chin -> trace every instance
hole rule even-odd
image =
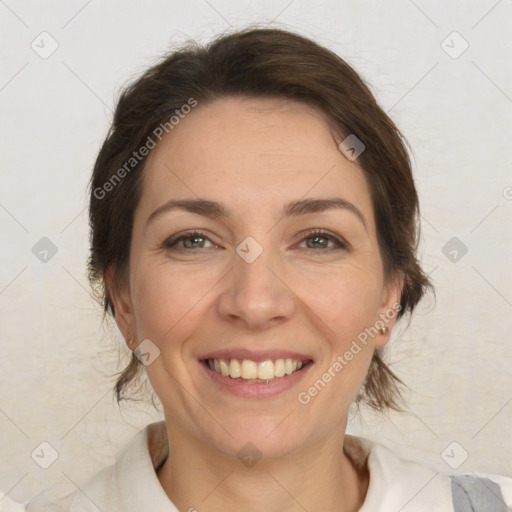
[[[230,457],[235,457],[241,460],[246,457],[269,459],[283,457],[292,452],[298,447],[304,444],[304,430],[292,428],[288,422],[291,418],[283,421],[286,415],[276,418],[265,417],[260,419],[250,418],[246,416],[242,419],[234,419],[223,422],[223,426],[231,435],[227,434],[222,428],[213,432],[209,429],[206,435],[208,444]]]

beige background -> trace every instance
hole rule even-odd
[[[418,460],[443,472],[485,472],[512,475],[512,371],[512,310],[511,243],[512,183],[510,150],[512,103],[511,42],[509,32],[512,10],[511,1],[337,1],[309,2],[302,0],[228,2],[219,0],[128,2],[73,1],[49,3],[7,0],[0,3],[0,27],[2,70],[0,81],[1,143],[0,229],[2,234],[0,288],[0,489],[19,502],[58,482],[80,486],[91,474],[113,461],[114,454],[143,426],[161,417],[145,404],[130,404],[118,410],[111,391],[120,345],[115,331],[101,324],[101,311],[91,298],[85,272],[87,242],[86,187],[93,161],[108,127],[112,109],[120,88],[172,45],[189,37],[203,41],[224,30],[256,22],[292,29],[318,40],[343,56],[370,82],[378,99],[407,136],[414,150],[414,167],[422,208],[421,258],[437,289],[437,303],[427,297],[408,327],[395,330],[388,354],[393,368],[413,390],[407,395],[409,412],[379,417],[366,411],[351,421],[348,432],[380,441],[407,458]],[[60,454],[57,460],[45,471],[30,456],[45,440]],[[49,237],[58,253],[42,263],[31,250],[42,237]],[[454,236],[468,249],[461,259],[460,248],[448,258],[442,248]]]

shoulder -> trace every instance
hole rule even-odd
[[[480,473],[469,473],[465,474],[450,475],[453,504],[455,512],[470,510],[475,511],[511,512],[512,508],[512,478],[501,475]]]
[[[22,512],[26,511],[25,504],[15,502],[1,491],[0,492],[0,512]]]
[[[133,438],[117,457],[115,464],[108,466],[91,477],[75,495],[68,512],[105,512],[116,509],[117,501],[122,498],[123,487],[127,487],[126,482],[134,472],[139,471],[141,483],[144,481],[145,471],[141,471],[140,464],[146,460],[147,454],[147,427]]]
[[[64,481],[53,485],[23,503],[16,502],[7,496],[3,495],[0,490],[0,512],[107,512],[110,508],[101,509],[95,502],[95,500],[99,502],[105,498],[108,494],[109,487],[107,483],[112,475],[112,467],[109,467],[94,475],[84,487],[78,488],[69,481]]]
[[[147,449],[147,436],[148,426],[133,438],[116,457],[115,463],[94,474],[83,484],[74,488],[74,492],[60,497],[53,496],[51,502],[45,498],[44,504],[39,496],[30,501],[23,510],[30,512],[107,512],[115,510],[126,510],[121,504],[127,495],[134,492],[136,488],[133,481],[134,474],[138,474],[140,483],[143,487],[148,470],[147,466],[149,457]]]
[[[479,473],[457,474],[444,473],[417,462],[398,455],[391,449],[380,443],[362,437],[348,436],[350,445],[359,445],[359,453],[364,452],[370,476],[370,480],[366,499],[360,512],[387,512],[391,510],[400,510],[404,512],[415,512],[435,510],[441,512],[512,512],[512,478],[505,476]]]
[[[143,510],[177,512],[161,487],[155,469],[155,464],[166,455],[166,434],[164,421],[148,425],[135,436],[116,457],[115,463],[94,474],[85,484],[76,485],[69,481],[46,490],[25,503],[17,503],[0,494],[0,512],[107,512],[117,510],[132,512]]]
[[[137,434],[117,457],[114,465],[106,468],[92,477],[76,494],[69,508],[69,512],[106,512],[116,510],[122,510],[126,512],[133,512],[143,510],[177,512],[165,493],[159,482],[155,469],[167,454],[167,440],[165,426],[165,422],[161,421],[149,425]]]
[[[76,488],[69,482],[64,482],[51,485],[50,487],[28,500],[22,503],[14,501],[0,491],[0,512],[67,512],[76,492]]]

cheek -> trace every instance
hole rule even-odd
[[[213,292],[223,272],[212,272],[211,268],[205,266],[178,270],[164,264],[153,264],[141,261],[138,266],[139,271],[131,275],[136,320],[138,328],[144,336],[160,339],[170,331],[181,331],[186,324],[190,327],[202,306],[202,301],[208,301],[209,292]],[[370,266],[354,263],[335,268],[325,268],[320,271],[310,270],[306,273],[301,271],[294,275],[290,274],[293,290],[302,301],[329,326],[333,326],[334,330],[348,333],[365,327],[376,319],[382,285],[380,276]]]
[[[376,320],[382,286],[381,277],[366,266],[347,265],[347,266],[319,274],[302,282],[302,296],[306,304],[330,327],[343,338],[358,332]]]
[[[201,272],[191,270],[187,272],[173,270],[164,264],[155,264],[140,261],[139,266],[140,271],[132,275],[134,305],[137,328],[141,336],[149,338],[160,344],[166,340],[186,336],[184,329],[191,330],[200,320],[199,310],[201,309],[201,303],[214,285],[215,281],[210,274],[202,276]]]

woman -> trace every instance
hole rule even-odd
[[[400,409],[399,380],[379,356],[397,320],[413,310],[431,284],[416,260],[418,200],[407,152],[398,129],[379,106],[356,72],[332,52],[301,36],[277,29],[247,29],[218,38],[206,47],[190,45],[166,57],[125,90],[118,103],[112,127],[98,155],[91,182],[90,213],[91,237],[90,280],[99,287],[105,311],[111,313],[134,356],[115,386],[119,401],[144,370],[164,409],[165,421],[147,426],[122,452],[115,465],[94,476],[82,489],[60,500],[61,509],[74,511],[304,511],[334,510],[341,512],[508,510],[512,505],[512,478],[495,475],[444,475],[395,455],[381,444],[345,433],[350,403],[364,401],[377,410]]]

